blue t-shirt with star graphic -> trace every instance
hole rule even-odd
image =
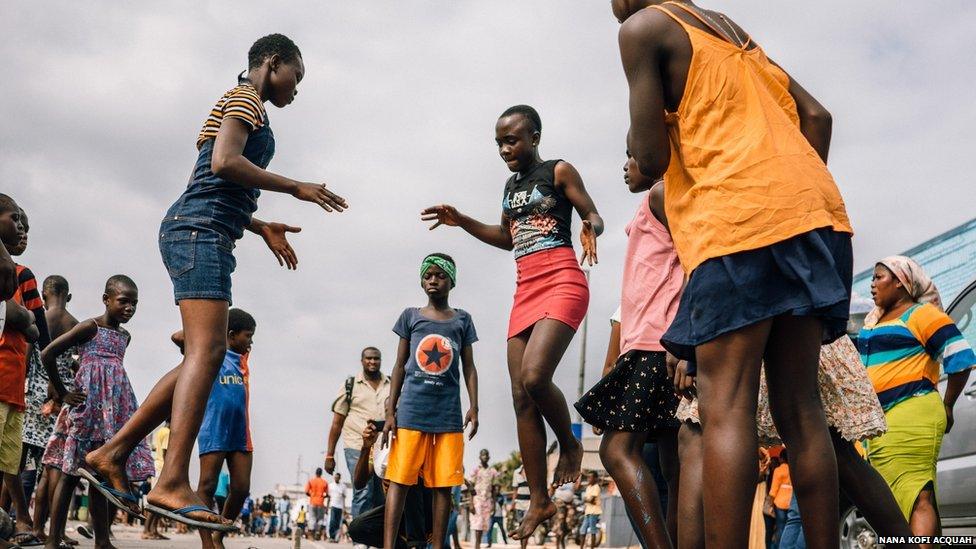
[[[457,308],[452,319],[438,320],[425,317],[417,307],[405,309],[393,328],[394,333],[410,342],[410,354],[405,366],[405,376],[396,414],[398,427],[430,433],[459,432],[463,431],[460,395],[460,360],[461,350],[477,341],[478,337],[471,317],[466,311]]]

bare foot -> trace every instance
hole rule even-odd
[[[158,540],[169,540],[170,538],[157,532],[153,534],[153,539]]]
[[[39,541],[46,542],[47,540],[47,536],[42,527],[39,529],[33,529],[32,533]]]
[[[66,544],[71,546],[75,546],[79,545],[79,541],[66,535],[62,535],[62,542]]]
[[[581,476],[581,467],[583,455],[583,448],[579,441],[573,440],[574,444],[568,448],[560,447],[560,455],[554,472],[553,483],[554,486],[560,486],[567,483],[575,482]]]
[[[527,540],[535,531],[540,524],[555,515],[557,511],[556,505],[549,499],[546,504],[540,507],[535,507],[531,505],[524,515],[522,522],[516,530],[509,533],[509,537],[515,540]]]
[[[106,540],[104,542],[96,543],[94,546],[95,549],[116,549],[116,548],[110,541]]]
[[[125,464],[128,456],[114,456],[105,451],[105,445],[88,453],[85,457],[85,461],[90,469],[95,472],[97,476],[109,482],[113,489],[125,493],[131,493],[131,487],[125,471]],[[143,514],[138,503],[123,500],[122,503],[136,515]]]
[[[207,507],[200,497],[188,485],[172,488],[164,486],[160,481],[146,496],[149,504],[169,510],[174,510],[196,505]],[[202,522],[225,524],[229,525],[232,522],[211,511],[204,511],[192,511],[184,515],[188,518]]]

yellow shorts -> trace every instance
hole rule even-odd
[[[0,472],[18,475],[22,450],[23,428],[23,411],[15,409],[9,404],[0,402]]]
[[[463,432],[439,433],[428,433],[398,427],[391,446],[386,473],[386,480],[408,486],[416,485],[419,477],[423,478],[425,486],[431,488],[442,488],[458,486],[464,483],[463,463],[464,437]]]

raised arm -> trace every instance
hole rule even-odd
[[[442,225],[460,227],[470,234],[483,242],[510,252],[513,248],[513,244],[509,219],[503,213],[499,225],[488,225],[461,213],[453,206],[442,204],[424,209],[421,213],[421,220],[426,221],[436,221],[430,228],[430,231]]]
[[[211,164],[211,170],[216,176],[244,187],[289,194],[300,200],[315,203],[328,212],[336,211],[340,212],[348,207],[345,199],[326,189],[326,185],[300,182],[268,171],[254,164],[242,155],[250,130],[246,122],[238,118],[226,118],[221,125],[215,140]]]
[[[663,51],[657,38],[666,30],[666,16],[654,10],[643,10],[628,18],[621,26],[618,37],[622,63],[629,87],[630,130],[629,135],[630,151],[637,163],[641,173],[654,179],[662,177],[666,171],[670,161],[670,147],[665,115],[666,108],[661,70],[663,59]]]
[[[41,353],[41,360],[58,397],[67,404],[76,405],[84,401],[84,394],[77,392],[69,393],[64,385],[57,368],[57,357],[62,355],[66,350],[86,342],[94,338],[97,332],[97,325],[93,319],[89,319],[78,324],[68,331],[51,342]]]
[[[371,452],[379,434],[376,430],[374,423],[369,421],[363,433],[363,444],[360,452],[361,457],[357,462],[352,475],[353,488],[360,490],[366,487],[372,475],[372,466]]]
[[[467,345],[462,348],[461,358],[462,364],[462,371],[465,381],[466,387],[469,397],[470,407],[465,416],[464,427],[471,426],[468,438],[470,440],[477,434],[479,426],[478,411],[479,413],[478,386],[478,377],[476,368],[473,357],[473,349],[471,345]]]
[[[386,418],[382,436],[381,444],[384,448],[390,443],[390,433],[396,434],[396,412],[398,400],[400,396],[405,376],[405,365],[408,359],[410,351],[410,342],[408,339],[401,337],[399,342],[395,364],[391,373],[390,394],[387,401],[386,412]]]

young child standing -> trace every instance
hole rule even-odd
[[[423,258],[420,270],[421,287],[429,298],[426,307],[405,309],[392,330],[400,337],[396,361],[391,378],[391,389],[382,436],[382,447],[393,437],[385,475],[390,484],[387,496],[384,530],[384,549],[394,549],[408,490],[422,477],[425,486],[434,491],[432,542],[434,549],[443,548],[451,506],[451,489],[464,483],[463,463],[464,429],[470,424],[469,440],[478,432],[478,402],[477,375],[471,345],[478,340],[472,318],[466,311],[449,306],[449,295],[457,280],[455,263],[449,255],[436,253]],[[471,405],[462,421],[460,391],[461,369]]]
[[[15,268],[17,284],[14,294],[6,303],[7,320],[0,338],[0,468],[17,517],[13,542],[25,545],[36,544],[40,541],[32,534],[33,524],[19,474],[23,465],[23,444],[25,412],[27,407],[25,393],[28,365],[28,350],[31,345],[46,346],[49,340],[42,302],[38,293],[36,278],[28,268],[18,264]],[[26,249],[27,239],[26,216],[14,200],[5,194],[0,194],[0,240],[3,244],[4,254],[18,256]],[[48,376],[53,373],[52,386],[59,397],[74,401],[80,396],[69,393],[57,377],[56,369],[48,367]]]
[[[239,514],[245,498],[250,491],[250,477],[253,460],[253,446],[250,434],[249,419],[249,378],[248,359],[256,329],[256,322],[252,315],[238,308],[233,308],[228,311],[227,351],[219,373],[212,386],[198,440],[200,459],[200,476],[197,491],[208,506],[212,505],[220,475],[225,461],[229,470],[229,485],[226,499],[217,510],[225,518],[233,522]],[[223,548],[224,532],[199,529],[203,548]],[[178,331],[173,337],[174,342],[183,347],[183,333]]]
[[[51,339],[56,339],[78,324],[78,321],[66,308],[71,299],[69,283],[62,275],[51,275],[44,279],[41,293],[44,304],[46,321]],[[41,465],[41,472],[35,492],[34,515],[34,536],[44,540],[46,535],[44,529],[49,517],[51,497],[60,477],[60,472],[57,468]],[[74,374],[72,370],[74,349],[68,349],[56,359],[60,379],[69,391],[74,390]],[[54,398],[44,403],[41,413],[49,417],[50,427],[41,445],[41,454],[38,461],[43,457],[43,452],[63,404]],[[47,393],[48,378],[38,351],[35,358],[40,365],[39,370],[42,376],[45,394]]]
[[[580,399],[576,406],[584,421],[604,431],[600,449],[601,460],[619,487],[629,512],[646,547],[671,547],[677,536],[678,464],[677,436],[679,423],[675,416],[678,405],[670,373],[677,361],[665,351],[660,339],[677,312],[683,283],[683,272],[667,227],[663,201],[664,183],[647,178],[638,171],[636,163],[629,154],[624,167],[624,179],[631,193],[643,192],[636,214],[626,228],[628,242],[623,271],[619,343],[614,368]],[[666,475],[669,503],[666,522],[659,505],[660,497],[653,473],[644,460],[643,449],[648,440],[656,440],[662,469]]]
[[[42,353],[42,361],[49,370],[55,369],[57,360],[68,348],[77,347],[79,354],[79,368],[75,378],[75,386],[86,395],[82,403],[65,400],[66,406],[60,412],[54,432],[41,461],[46,465],[58,468],[62,473],[54,493],[50,532],[45,546],[49,549],[58,549],[61,543],[71,497],[82,475],[88,478],[90,486],[94,486],[93,476],[85,469],[84,455],[100,446],[118,431],[135,412],[139,405],[123,364],[126,350],[132,338],[122,326],[134,316],[138,302],[138,288],[127,275],[114,275],[107,280],[102,298],[106,310],[102,315],[82,322],[52,342]],[[97,547],[110,547],[109,528],[115,513],[105,497],[113,498],[112,504],[137,515],[139,499],[127,485],[124,491],[102,486],[102,490],[92,490],[90,509]],[[133,482],[143,481],[154,475],[152,456],[148,444],[143,439],[126,463],[126,477]]]
[[[231,301],[231,276],[237,265],[232,250],[246,229],[263,237],[280,264],[294,270],[298,262],[285,234],[301,230],[281,223],[267,223],[253,217],[261,190],[290,194],[298,199],[319,205],[326,211],[341,211],[347,207],[344,199],[327,190],[325,184],[304,183],[266,171],[276,148],[264,102],[283,108],[294,100],[305,70],[300,50],[286,35],[274,34],[259,38],[248,51],[248,70],[238,78],[238,84],[216,102],[197,139],[198,157],[185,191],[166,213],[159,230],[159,248],[174,287],[174,297],[180,309],[186,341],[183,363],[169,372],[157,384],[131,422],[98,451],[88,457],[88,464],[117,490],[125,490],[128,483],[122,467],[131,451],[157,426],[171,416],[171,438],[166,463],[147,499],[146,509],[179,521],[225,531],[233,527],[205,505],[191,488],[188,475],[189,459],[203,417],[211,386],[225,356],[228,312]]]
[[[577,171],[570,163],[560,160],[542,161],[538,148],[541,137],[541,119],[535,108],[519,104],[504,111],[496,123],[496,141],[500,155],[513,175],[505,184],[500,224],[488,225],[462,214],[454,206],[438,205],[422,211],[422,221],[436,221],[431,230],[441,225],[458,226],[485,243],[514,252],[517,269],[517,286],[508,329],[508,361],[520,448],[531,491],[531,502],[520,526],[510,537],[520,539],[532,534],[538,525],[555,514],[556,506],[550,499],[547,486],[546,435],[543,420],[553,429],[561,451],[551,484],[558,486],[579,478],[583,454],[582,446],[572,432],[568,406],[562,393],[552,381],[554,372],[586,313],[589,301],[588,281],[579,266],[587,260],[591,266],[597,261],[596,238],[603,232],[603,222]],[[574,208],[582,220],[581,242],[583,251],[578,265],[573,251],[571,221]]]

